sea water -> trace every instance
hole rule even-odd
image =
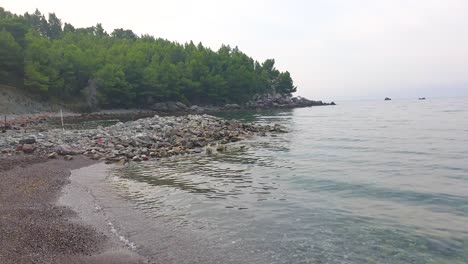
[[[468,98],[456,99],[445,99],[343,102],[336,106],[317,107],[256,113],[250,112],[221,115],[224,117],[265,124],[278,123],[287,127],[290,132],[249,139],[229,148],[226,152],[213,155],[186,156],[147,162],[112,169],[106,180],[110,192],[141,216],[120,224],[127,236],[136,244],[139,251],[155,261],[179,263],[223,263],[388,263],[468,263]]]

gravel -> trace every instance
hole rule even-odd
[[[101,250],[106,237],[96,232],[93,228],[81,225],[71,220],[76,214],[68,208],[55,205],[63,186],[68,182],[68,178],[71,169],[75,169],[92,164],[91,160],[77,156],[73,161],[55,160],[47,160],[41,157],[22,155],[21,156],[1,157],[0,162],[0,263],[54,263],[57,259],[67,257],[70,261],[81,256],[96,254]]]

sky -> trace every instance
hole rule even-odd
[[[112,1],[82,0],[78,1],[34,0],[0,0],[0,6],[14,13],[34,12],[36,7],[43,13],[55,12],[59,18],[78,27],[86,27],[101,23],[109,33],[115,28],[131,29],[138,34],[148,34],[182,43],[192,40],[216,50],[223,44],[235,46],[258,61],[274,57],[278,70],[290,72],[298,88],[297,95],[313,99],[330,100],[431,97],[468,96],[468,1],[464,0],[268,0],[154,0]]]

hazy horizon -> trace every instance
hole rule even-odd
[[[290,71],[298,90],[298,95],[321,100],[404,98],[468,96],[468,19],[465,15],[468,10],[468,2],[460,0],[370,1],[319,0],[315,1],[295,0],[285,3],[277,0],[239,1],[235,3],[225,1],[203,0],[195,2],[189,1],[133,1],[131,5],[124,1],[102,2],[85,0],[73,3],[49,0],[39,1],[25,0],[21,1],[5,0],[1,6],[11,12],[20,14],[31,13],[37,8],[44,14],[55,12],[60,19],[77,27],[86,27],[101,23],[109,33],[115,28],[131,29],[138,34],[148,34],[182,43],[190,41],[199,42],[217,51],[221,44],[237,46],[245,53],[260,61],[275,57],[278,69]]]

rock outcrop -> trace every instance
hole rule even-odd
[[[246,104],[246,107],[251,109],[274,108],[291,108],[306,107],[315,106],[332,105],[336,104],[333,102],[329,104],[321,101],[317,101],[311,100],[301,97],[294,97],[283,94],[269,94],[265,95],[258,95],[253,97],[253,99]]]
[[[151,110],[158,112],[185,112],[189,109],[186,105],[181,102],[171,101],[167,101],[169,102],[162,102],[156,103],[152,105]]]

